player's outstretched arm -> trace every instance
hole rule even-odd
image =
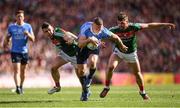
[[[77,46],[77,38],[78,40],[77,36],[70,32],[64,32],[65,34],[65,36],[63,37],[67,44],[71,45],[72,44],[76,44]]]
[[[112,33],[111,37],[110,35],[110,40],[111,40],[117,44],[120,49],[124,52],[126,52],[128,48],[128,47],[125,46],[122,41],[116,34]]]
[[[70,32],[65,32],[66,36],[69,36],[74,39],[77,39],[77,36]]]
[[[171,23],[157,23],[153,22],[155,23],[140,23],[140,26],[144,29],[154,29],[161,28],[165,27],[166,29],[166,27],[170,29],[175,29],[175,24]]]

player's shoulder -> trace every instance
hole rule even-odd
[[[129,27],[135,27],[141,25],[139,23],[129,22]]]
[[[15,23],[10,23],[8,26],[9,28],[17,26],[17,24]]]
[[[88,21],[90,22],[86,22],[82,25],[87,26],[92,25],[92,22]]]
[[[54,28],[55,32],[57,32],[61,30],[61,28],[60,27],[56,27]]]
[[[112,31],[120,28],[117,26],[112,26],[114,27],[110,27],[109,30]]]
[[[67,31],[62,28],[57,26],[57,27],[54,28],[54,31],[57,32],[65,32]]]
[[[90,32],[90,29],[92,25],[92,22],[86,22],[80,27],[80,31],[83,33]]]
[[[92,25],[92,22],[85,22],[81,27],[81,29],[88,28]]]
[[[31,24],[26,22],[24,22],[24,26],[31,27]]]

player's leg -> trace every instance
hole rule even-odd
[[[52,89],[48,90],[48,94],[52,94],[56,92],[59,92],[61,88],[60,84],[59,80],[60,82],[60,74],[58,70],[59,68],[60,67],[68,62],[64,60],[61,56],[57,56],[53,62],[52,63],[51,71],[51,75],[54,81],[55,85]]]
[[[22,64],[18,63],[13,63],[14,75],[14,80],[16,87],[16,93],[19,94],[20,94],[21,90],[20,89],[20,65]]]
[[[26,69],[28,61],[29,58],[27,53],[23,53],[25,54],[21,54],[21,60],[20,73],[20,84],[21,94],[23,94],[23,85],[25,78]]]
[[[113,73],[114,70],[117,66],[121,59],[120,58],[117,54],[113,53],[114,54],[111,54],[108,64],[108,68],[106,72],[106,75],[105,86],[103,90],[100,94],[100,97],[103,98],[105,97],[110,89],[110,85]]]
[[[13,76],[16,87],[16,93],[19,94],[20,94],[21,90],[20,89],[20,68],[21,62],[20,64],[21,59],[19,58],[21,58],[20,54],[14,53],[12,51],[11,56],[11,58],[13,67],[14,75]]]
[[[88,95],[89,91],[87,87],[86,86],[86,82],[87,78],[85,72],[86,74],[87,68],[87,60],[89,56],[89,50],[86,48],[80,49],[79,47],[77,57],[77,66],[79,79],[82,86],[82,94],[80,100],[83,101],[87,101],[88,99]]]
[[[90,85],[92,81],[93,76],[96,70],[97,63],[98,59],[98,55],[96,54],[91,54],[88,59],[89,71],[89,76],[88,74],[87,79],[86,84],[87,82],[86,86],[89,87],[90,87]]]
[[[139,87],[140,92],[139,92],[143,99],[145,100],[150,99],[148,95],[146,93],[144,89],[144,82],[140,67],[139,60],[137,59],[136,61],[132,63],[128,63],[129,67],[131,67],[133,71],[133,73],[135,76],[137,84]]]
[[[23,85],[25,78],[25,73],[27,65],[28,64],[21,64],[20,71],[21,69],[20,74],[20,86],[21,92],[19,93],[23,94]]]
[[[82,101],[87,101],[89,96],[89,90],[86,86],[86,82],[87,78],[85,74],[85,73],[87,69],[87,64],[77,64],[79,79],[82,86],[82,93],[80,99]]]

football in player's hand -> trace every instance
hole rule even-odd
[[[95,37],[90,37],[91,40],[96,41],[93,43],[91,42],[87,44],[87,47],[92,50],[99,48],[98,47],[98,39]],[[97,42],[96,44],[94,43]]]

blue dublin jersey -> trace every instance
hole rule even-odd
[[[28,31],[29,33],[33,34],[33,31],[31,25],[27,23],[22,24],[24,25],[19,25],[15,23],[14,24],[10,24],[8,28],[8,37],[9,35],[12,39],[12,43],[11,52],[20,53],[28,53],[28,46],[27,44],[28,38],[25,34],[24,36],[24,31]]]
[[[83,24],[80,29],[80,33],[79,36],[84,36],[88,38],[91,37],[95,36],[93,37],[95,37],[99,40],[109,38],[111,36],[112,36],[113,33],[106,28],[104,27],[102,27],[99,33],[94,33],[92,29],[92,22],[87,22]]]

